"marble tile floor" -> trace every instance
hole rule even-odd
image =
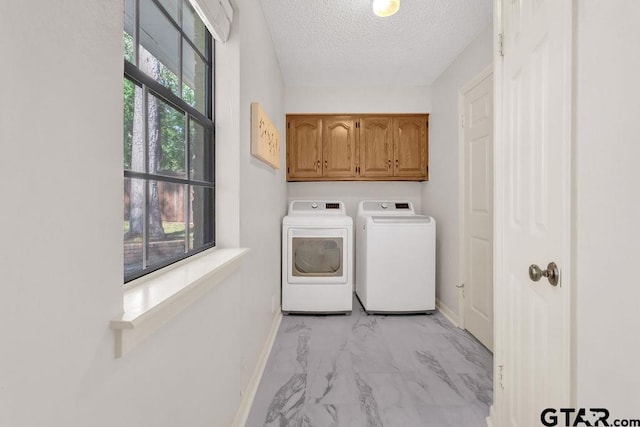
[[[493,368],[493,355],[467,332],[456,328],[439,312],[429,315],[367,315],[356,298],[352,315],[288,315],[284,316],[257,392],[246,427],[271,426],[287,427],[308,426],[328,427],[332,426],[447,427],[484,426],[493,394],[492,374]]]

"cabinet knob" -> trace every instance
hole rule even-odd
[[[324,162],[325,170],[328,166],[328,162],[326,159]]]
[[[388,163],[388,167],[390,170],[391,166],[391,161],[389,158]]]
[[[398,159],[396,159],[395,162],[395,167],[398,168],[399,164]]]
[[[316,169],[319,169],[320,167],[320,160],[317,160],[317,165]]]

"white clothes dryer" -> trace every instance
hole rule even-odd
[[[362,201],[359,205],[356,221],[356,293],[365,310],[369,313],[410,313],[431,312],[435,310],[435,250],[436,222],[431,216],[417,215],[410,201]]]
[[[283,220],[282,239],[282,313],[348,313],[352,311],[353,289],[353,219],[348,216],[343,202],[335,201],[309,201],[297,200],[290,203],[288,214]]]

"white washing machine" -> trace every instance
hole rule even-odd
[[[364,308],[369,313],[410,313],[431,312],[435,310],[435,248],[436,226],[435,220],[429,216],[417,215],[410,201],[363,201],[359,204],[356,222],[356,293]]]
[[[293,312],[310,313],[347,313],[352,311],[353,289],[353,219],[348,216],[343,202],[335,201],[311,201],[297,200],[290,203],[288,214],[283,220],[282,241],[282,310],[285,314]]]

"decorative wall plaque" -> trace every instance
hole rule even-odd
[[[258,103],[251,103],[251,154],[268,164],[275,169],[280,169],[280,136],[277,130],[264,111]]]

